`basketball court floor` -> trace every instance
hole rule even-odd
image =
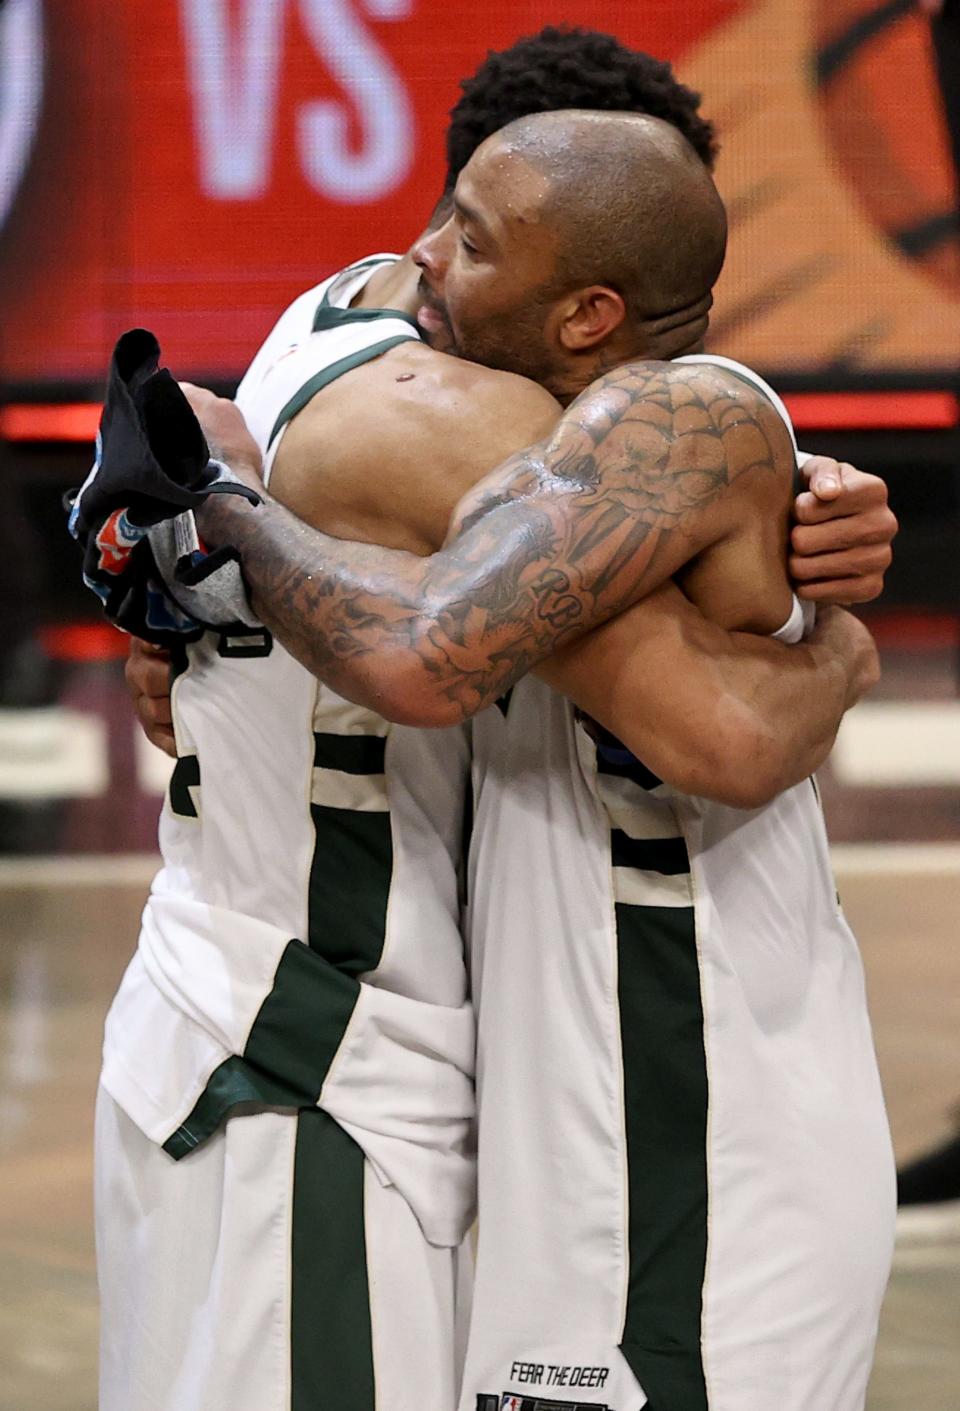
[[[41,720],[0,719],[0,829],[8,855],[0,858],[0,1320],[0,1411],[95,1411],[97,1303],[92,1240],[90,1152],[93,1101],[104,1012],[134,945],[140,908],[156,862],[151,843],[165,763],[137,743],[115,661],[75,669],[57,711]],[[956,695],[956,642],[922,655],[887,651],[885,682],[876,699],[852,721],[822,778],[840,893],[863,950],[878,1050],[898,1156],[901,1160],[948,1136],[960,1092],[960,710]],[[899,1247],[884,1314],[868,1411],[957,1411],[960,1406],[960,1228],[955,1239]],[[16,767],[32,737],[39,759],[60,750],[58,769],[34,768],[32,797]]]

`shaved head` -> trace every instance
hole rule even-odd
[[[721,270],[725,253],[727,224],[723,204],[707,168],[688,141],[671,124],[648,115],[568,110],[527,116],[508,125],[485,144],[528,164],[547,179],[538,203],[538,216],[557,236],[557,262],[550,282],[558,292],[596,283],[609,285],[623,296],[632,320],[658,319],[695,304],[707,297]]]
[[[566,110],[521,117],[482,143],[459,176],[450,221],[418,242],[414,255],[422,269],[420,323],[461,356],[532,378],[566,401],[606,368],[638,358],[668,359],[697,349],[706,331],[714,283],[722,267],[726,244],[726,212],[707,168],[689,142],[671,124],[647,114]]]

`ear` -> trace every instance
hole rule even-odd
[[[615,290],[607,286],[595,285],[575,292],[560,300],[554,311],[557,319],[557,336],[562,346],[570,353],[590,350],[609,339],[625,322],[627,313],[623,297]]]

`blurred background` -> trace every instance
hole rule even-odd
[[[721,130],[718,182],[731,212],[731,248],[713,316],[712,349],[756,366],[786,396],[804,449],[827,452],[884,476],[902,526],[884,600],[864,611],[883,649],[883,684],[848,719],[822,781],[841,894],[863,947],[883,1074],[901,1163],[931,1151],[945,1157],[922,1204],[959,1216],[900,1246],[880,1343],[870,1411],[957,1411],[960,1406],[960,1152],[950,1110],[960,1099],[960,222],[960,3],[956,0],[558,0],[34,0],[0,0],[0,598],[0,1183],[0,1411],[91,1411],[95,1405],[96,1299],[90,1216],[89,1135],[103,1013],[135,940],[138,913],[154,864],[156,817],[169,768],[135,728],[122,683],[123,637],[100,621],[64,526],[61,498],[89,469],[103,378],[116,336],[135,324],[155,330],[174,373],[229,393],[279,312],[299,292],[364,253],[405,249],[424,224],[442,183],[444,124],[460,83],[486,55],[547,23],[584,23],[672,62]]]

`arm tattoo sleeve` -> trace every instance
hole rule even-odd
[[[200,527],[212,542],[236,545],[259,612],[268,626],[298,659],[332,688],[395,719],[428,724],[456,723],[486,706],[558,646],[614,615],[662,582],[710,542],[709,509],[736,478],[750,470],[780,471],[786,435],[778,416],[754,388],[729,371],[709,365],[632,364],[603,377],[572,404],[548,441],[520,453],[486,478],[463,504],[445,548],[428,558],[335,539],[309,528],[269,497],[259,509],[228,503],[234,497],[210,497]]]

